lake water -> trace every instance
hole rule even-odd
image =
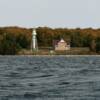
[[[16,56],[0,56],[0,100],[100,100],[100,56],[43,56]]]

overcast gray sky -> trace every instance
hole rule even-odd
[[[100,26],[100,0],[0,0],[0,26],[13,26],[30,27],[37,27],[41,26],[56,27],[63,27],[74,28],[79,27],[84,28],[88,27],[99,28]]]

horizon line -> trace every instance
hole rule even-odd
[[[45,27],[53,29],[61,28],[64,29],[100,29],[100,27],[56,27],[44,26],[46,25],[42,26],[44,25],[40,26],[37,26],[33,27],[35,26],[31,27],[24,26],[18,25],[8,25],[4,26],[0,26],[0,28],[15,27],[22,28],[37,28],[41,27],[44,28]]]

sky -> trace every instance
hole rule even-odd
[[[100,0],[0,0],[0,27],[8,26],[12,26],[29,27],[29,28],[36,27],[45,27],[60,28],[58,27],[65,28],[90,28],[88,27],[96,28],[100,28]]]

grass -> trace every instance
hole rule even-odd
[[[92,52],[88,49],[90,48],[71,48],[70,50],[64,51],[58,51],[47,49],[49,48],[44,49],[42,48],[41,50],[41,47],[38,51],[26,50],[24,49],[19,52],[18,51],[18,55],[97,55],[97,53],[96,52]],[[100,53],[99,52],[99,54],[100,54]]]

